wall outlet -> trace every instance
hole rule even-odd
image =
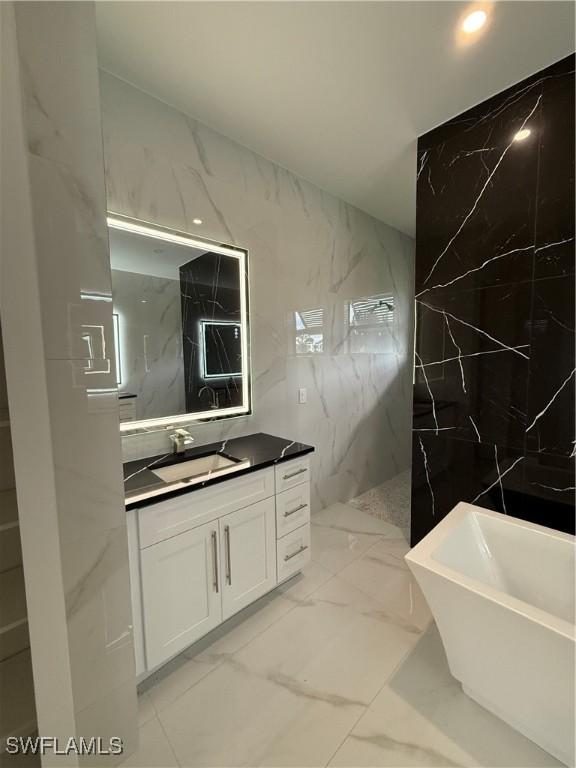
[[[300,387],[298,390],[298,402],[299,404],[303,404],[307,403],[307,389],[304,387]]]

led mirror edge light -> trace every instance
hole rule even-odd
[[[237,418],[252,415],[252,388],[251,361],[248,356],[249,350],[248,298],[249,284],[248,249],[234,246],[228,246],[206,238],[193,237],[186,233],[161,227],[150,222],[125,216],[112,211],[107,212],[107,224],[111,228],[135,233],[196,248],[209,247],[212,251],[235,257],[239,261],[240,281],[241,346],[243,363],[242,374],[243,396],[242,405],[231,408],[216,409],[209,412],[186,413],[170,417],[161,417],[153,419],[129,421],[120,423],[120,431],[125,437],[136,436],[155,431],[164,431],[174,425],[181,424],[203,422],[207,423],[225,418]]]
[[[241,350],[242,362],[242,395],[243,399],[242,406],[246,413],[251,413],[252,394],[251,389],[252,382],[250,349],[249,346],[249,328],[247,320],[248,316],[248,301],[249,281],[247,251],[244,251],[239,259],[240,279]]]
[[[160,417],[156,419],[142,420],[137,420],[129,422],[122,422],[120,425],[120,431],[125,437],[136,436],[153,432],[160,432],[179,425],[203,422],[209,423],[215,421],[225,418],[241,417],[249,415],[253,412],[241,406],[236,406],[232,408],[220,409],[207,412],[190,413],[169,417]]]

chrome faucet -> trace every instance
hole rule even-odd
[[[185,429],[181,428],[176,430],[169,436],[173,444],[173,452],[177,454],[184,453],[187,448],[194,443],[194,439],[190,433]]]
[[[198,397],[200,397],[204,391],[207,391],[212,401],[209,408],[215,409],[219,409],[219,396],[217,391],[211,387],[205,384],[198,392]]]

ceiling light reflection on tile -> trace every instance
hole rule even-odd
[[[528,138],[531,134],[531,130],[528,128],[524,128],[517,132],[514,136],[514,141],[519,142],[523,141]]]
[[[480,30],[485,24],[487,20],[487,13],[483,10],[476,10],[466,16],[462,24],[462,28],[465,33],[471,34]]]

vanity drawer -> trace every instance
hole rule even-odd
[[[280,538],[310,521],[310,487],[309,483],[303,483],[291,489],[279,493],[276,497],[276,515],[277,537]]]
[[[308,457],[305,457],[280,464],[275,467],[276,493],[279,493],[288,489],[309,481],[310,473],[310,463]]]
[[[310,524],[306,524],[298,528],[277,541],[277,565],[278,583],[282,582],[302,569],[309,561],[311,556],[310,547]]]
[[[227,479],[215,485],[193,491],[143,508],[138,510],[138,524],[141,549],[191,529],[241,508],[251,505],[274,495],[274,470],[270,468],[231,479]]]

